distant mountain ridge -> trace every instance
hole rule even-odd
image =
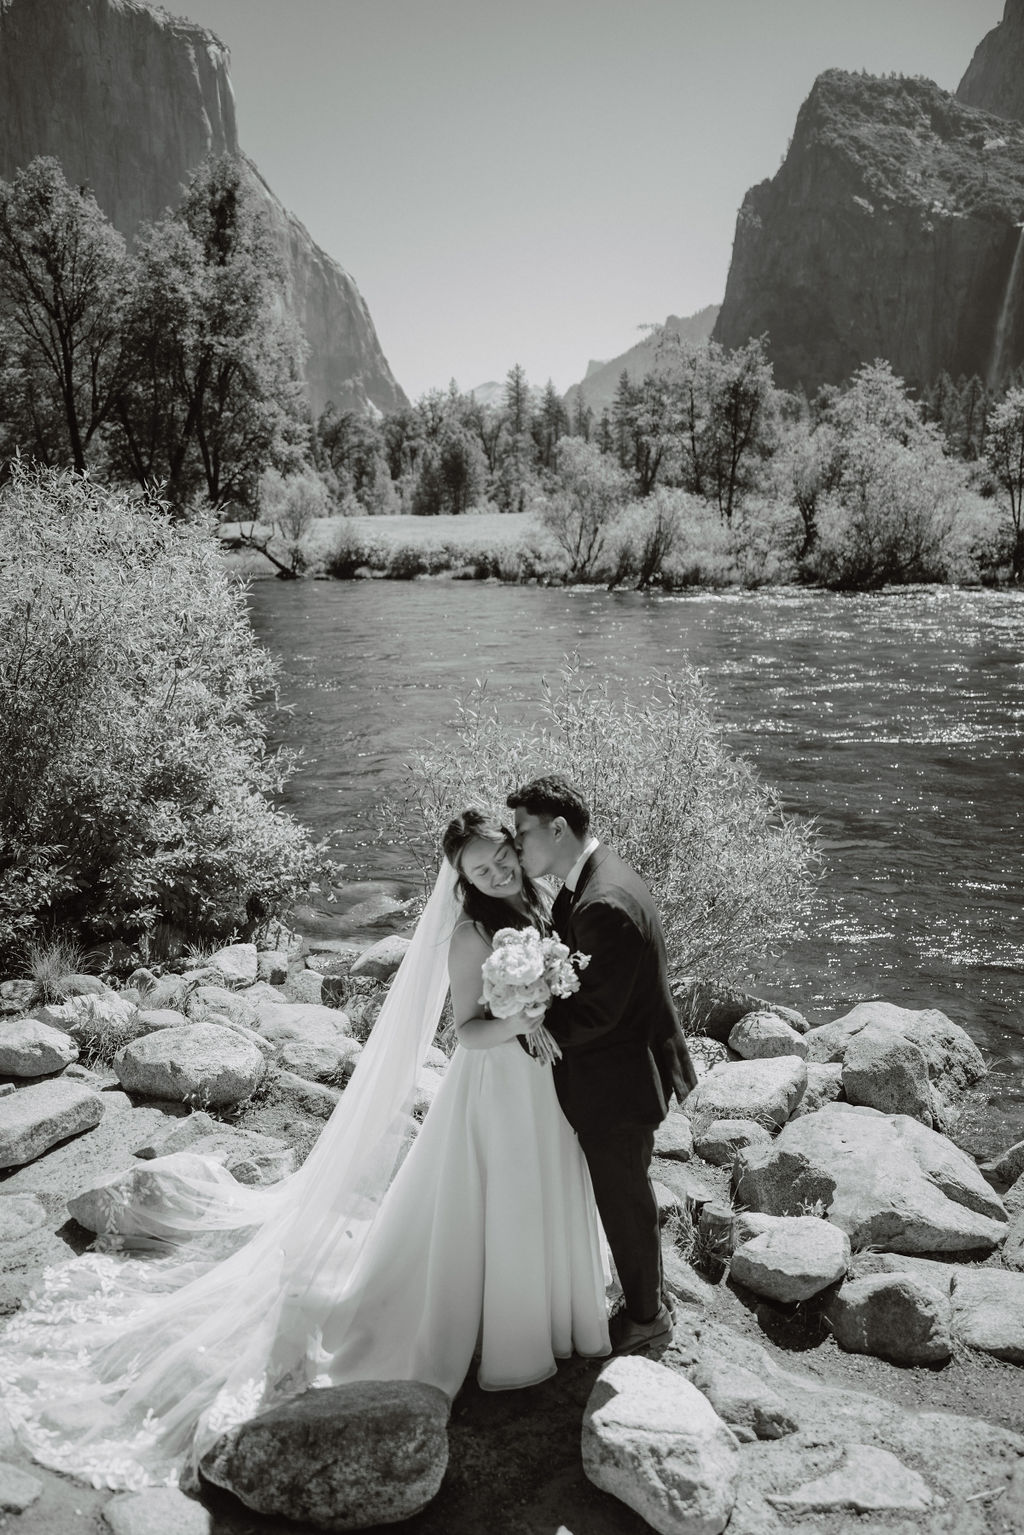
[[[227,154],[241,159],[287,269],[284,303],[297,320],[308,344],[305,381],[314,411],[332,397],[341,406],[390,410],[408,403],[384,357],[367,308],[351,276],[315,244],[299,220],[287,212],[239,146],[228,50],[212,32],[140,0],[0,0],[0,176],[6,180],[38,154],[56,157],[70,182],[89,185],[103,211],[127,237],[177,203],[190,173],[207,154]]]
[[[571,413],[581,390],[586,404],[597,416],[612,403],[622,372],[626,371],[631,380],[638,381],[650,370],[654,362],[656,336],[662,330],[696,343],[706,340],[711,334],[719,313],[719,305],[709,305],[691,316],[683,318],[672,315],[668,316],[663,326],[654,328],[646,333],[641,341],[619,356],[603,363],[590,361],[584,380],[571,386],[564,397],[565,406]]]
[[[730,348],[766,332],[778,384],[813,391],[823,383],[842,383],[862,364],[883,356],[911,384],[927,387],[942,369],[997,381],[1024,356],[1024,305],[1016,302],[1014,274],[1024,215],[1024,126],[966,104],[924,78],[878,78],[833,70],[819,76],[800,111],[787,155],[777,174],[748,191],[738,216],[726,294],[713,336]],[[1024,0],[1011,0],[1006,11],[1020,12]]]

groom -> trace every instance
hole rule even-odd
[[[589,1167],[598,1208],[623,1292],[624,1306],[609,1322],[613,1351],[630,1354],[662,1342],[671,1335],[672,1318],[663,1297],[659,1213],[649,1174],[655,1129],[666,1114],[673,1091],[681,1100],[697,1081],[670,994],[664,936],[649,890],[632,868],[590,833],[590,811],[578,790],[560,776],[534,778],[506,799],[515,812],[516,846],[524,872],[531,878],[553,875],[564,881],[551,912],[555,928],[569,948],[591,956],[575,995],[553,1001],[543,1021],[563,1051],[553,1070],[560,1105],[577,1135]]]

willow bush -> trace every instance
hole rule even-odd
[[[591,805],[596,832],[635,866],[651,889],[664,923],[673,981],[692,975],[724,981],[747,977],[800,931],[814,887],[815,853],[811,826],[783,814],[776,795],[728,747],[697,673],[647,682],[634,697],[616,697],[608,683],[587,683],[578,656],[564,659],[557,684],[540,683],[538,699],[502,709],[481,683],[461,702],[452,728],[414,753],[398,815],[415,826],[414,843],[424,870],[437,868],[441,830],[454,812],[474,802],[511,819],[504,798],[517,784],[540,773],[559,772],[578,785]]]
[[[273,688],[274,665],[252,636],[241,589],[229,583],[219,564],[215,540],[201,527],[174,521],[154,499],[99,488],[84,476],[17,465],[0,498],[0,958],[10,963],[30,944],[61,932],[90,945],[116,938],[138,948],[155,929],[193,939],[251,931],[319,879],[325,861],[298,823],[272,806],[289,762],[266,749],[264,717],[258,705]]]

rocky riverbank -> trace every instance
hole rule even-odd
[[[68,1530],[236,1535],[361,1526],[341,1516],[357,1491],[363,1528],[401,1517],[420,1535],[474,1535],[484,1527],[513,1535],[639,1535],[646,1529],[754,1534],[791,1529],[1024,1532],[1024,1140],[982,1166],[956,1144],[958,1115],[986,1068],[970,1038],[941,1013],[870,1003],[813,1030],[794,1009],[694,986],[682,1002],[701,1025],[699,1086],[659,1132],[655,1172],[663,1211],[666,1276],[677,1306],[674,1339],[659,1359],[567,1360],[554,1380],[524,1392],[485,1394],[468,1382],[447,1419],[427,1392],[349,1388],[317,1393],[225,1437],[207,1459],[199,1487],[121,1495],[82,1487],[32,1464],[0,1421],[0,1503],[21,1535],[64,1535]],[[176,973],[137,972],[116,992],[92,977],[66,977],[65,1000],[43,1006],[20,976],[0,985],[1,1310],[13,1314],[42,1269],[123,1228],[141,1179],[157,1195],[182,1156],[209,1156],[245,1183],[274,1180],[301,1162],[344,1088],[406,942],[399,936],[371,942],[373,912],[355,907],[354,938],[316,948],[281,929],[270,948],[234,944]],[[443,1035],[422,1071],[410,1136],[428,1107],[445,1062]],[[393,1452],[375,1461],[369,1440]]]

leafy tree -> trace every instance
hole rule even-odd
[[[506,374],[504,405],[510,431],[513,438],[521,438],[527,435],[531,427],[533,413],[529,385],[525,371],[521,365],[517,363]]]
[[[571,429],[572,435],[579,437],[586,441],[590,440],[594,417],[593,411],[587,404],[581,387],[577,392],[574,402],[572,416]]]
[[[979,460],[983,456],[987,417],[990,402],[987,387],[978,375],[974,375],[964,382],[960,390],[959,413],[962,424],[962,434],[958,450],[961,457],[971,461]]]
[[[328,401],[316,422],[313,434],[313,457],[316,467],[330,479],[337,503],[342,504],[352,495],[366,510],[370,507],[378,480],[387,473],[384,432],[377,418],[348,409],[339,409],[333,401]]]
[[[69,464],[84,471],[97,434],[110,416],[125,373],[122,340],[122,295],[126,260],[124,243],[87,190],[70,188],[56,159],[38,156],[8,184],[0,182],[0,343],[4,388],[2,413],[7,454],[17,447],[49,464]]]
[[[540,465],[545,469],[551,469],[554,464],[556,447],[559,440],[568,431],[568,417],[562,401],[550,378],[545,387],[538,412],[534,422],[534,433],[537,444],[537,454]]]
[[[1016,583],[1024,579],[1024,386],[1010,389],[1002,402],[990,413],[985,444],[985,455],[992,474],[1007,497],[1010,529],[1010,551],[1011,577]]]
[[[724,520],[729,523],[746,494],[754,487],[765,462],[773,454],[777,441],[778,401],[764,338],[755,339],[731,353],[713,340],[695,345],[670,332],[664,332],[657,338],[655,371],[663,387],[646,424],[651,438],[668,438],[674,455],[680,484],[693,493],[715,501]]]
[[[129,348],[138,366],[118,401],[124,466],[142,482],[161,481],[173,506],[182,506],[201,489],[212,506],[255,507],[260,474],[270,466],[286,471],[299,467],[308,444],[309,431],[299,372],[301,348],[296,328],[282,317],[279,294],[281,266],[238,161],[225,157],[207,162],[196,171],[179,210],[142,233],[130,305]]]
[[[448,420],[442,427],[436,439],[429,442],[421,458],[411,509],[415,515],[459,514],[468,511],[482,494],[486,478],[485,464],[479,442],[456,420]]]
[[[565,579],[568,583],[595,579],[612,527],[626,503],[629,493],[629,477],[595,446],[572,437],[566,437],[559,443],[556,455],[555,485],[540,509],[542,523],[554,537],[567,561]]]

